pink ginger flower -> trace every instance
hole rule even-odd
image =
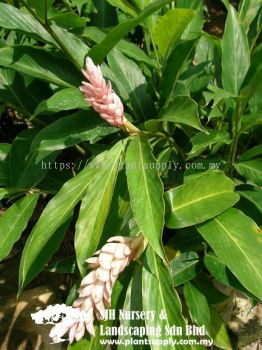
[[[80,89],[84,94],[85,100],[89,102],[96,112],[100,113],[100,116],[113,126],[120,127],[124,125],[127,121],[124,115],[124,108],[122,103],[119,97],[112,89],[111,83],[109,80],[107,83],[103,77],[100,67],[95,65],[90,57],[87,57],[86,62],[86,69],[81,70],[88,82],[83,81]]]
[[[95,337],[94,320],[94,315],[99,320],[104,319],[106,314],[105,306],[111,307],[111,298],[113,287],[119,275],[129,264],[133,259],[141,254],[145,247],[145,242],[142,235],[135,237],[130,237],[116,236],[109,239],[105,245],[90,258],[86,260],[89,266],[92,271],[85,276],[82,280],[78,290],[79,298],[74,301],[73,307],[86,313],[85,319],[80,321],[73,321],[64,319],[52,328],[49,335],[55,343],[66,340],[61,338],[67,333],[69,334],[69,342],[78,341],[83,337],[86,331],[91,335]]]

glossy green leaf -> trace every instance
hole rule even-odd
[[[33,9],[34,9],[36,13],[40,18],[45,19],[45,17],[47,13],[48,8],[51,7],[54,2],[54,0],[25,0],[28,6],[29,6]]]
[[[36,78],[38,78],[48,82],[67,87],[79,86],[81,81],[81,76],[74,66],[64,59],[64,57],[57,54],[53,54],[45,49],[22,45],[17,45],[13,47],[5,47],[0,49],[0,65],[6,67],[10,67],[20,72]]]
[[[255,18],[261,8],[262,5],[260,0],[242,0],[241,5],[239,12],[239,17],[242,22],[243,26],[245,31],[248,32],[249,28],[250,25]]]
[[[138,14],[136,9],[135,8],[129,1],[125,0],[108,0],[109,3],[113,6],[120,9],[124,12],[132,16],[132,17],[136,17]]]
[[[66,29],[65,29],[53,24],[51,28],[59,42],[62,42],[66,47],[66,51],[68,54],[70,58],[76,66],[80,69],[83,67],[84,63],[85,56],[86,56],[89,50],[89,48],[80,37],[70,32]]]
[[[79,31],[85,28],[86,26],[86,19],[83,18],[79,16],[74,12],[60,12],[58,9],[51,14],[50,11],[47,18],[60,27],[67,29],[69,34],[69,31]],[[51,9],[54,10],[54,7]]]
[[[93,178],[88,187],[84,197],[83,197],[76,226],[75,247],[78,265],[81,272],[84,273],[86,270],[83,265],[88,257],[92,256],[96,250],[100,240],[112,200],[115,183],[119,168],[119,164],[123,155],[126,144],[124,141],[119,141],[107,154],[107,156],[101,164],[101,169]]]
[[[194,278],[198,273],[199,257],[197,253],[188,251],[189,252],[182,253],[181,255],[177,255],[175,258],[170,261],[170,265],[172,270],[172,274],[174,283],[174,287],[182,284]]]
[[[140,62],[144,62],[149,65],[153,67],[157,67],[156,66],[155,60],[154,60],[148,56],[145,52],[136,45],[133,43],[123,39],[119,41],[119,43],[115,45],[116,50],[117,49],[128,57],[132,58],[137,61]],[[84,32],[83,35],[90,39],[96,43],[98,44],[102,42],[102,40],[106,37],[106,33],[105,33],[100,29],[96,27],[87,27]]]
[[[83,95],[79,89],[75,88],[67,88],[62,90],[61,90],[56,93],[48,99],[41,102],[35,111],[34,116],[41,114],[48,113],[56,113],[64,110],[81,109],[88,109],[89,107],[88,103],[84,99]]]
[[[143,307],[144,311],[152,311],[152,305],[154,310],[156,313],[154,319],[145,319],[146,326],[153,327],[160,327],[161,331],[161,339],[166,341],[169,337],[175,342],[186,338],[185,333],[185,321],[182,315],[181,303],[178,295],[173,286],[171,276],[167,268],[157,254],[149,247],[148,247],[143,267],[142,278]],[[183,331],[183,335],[169,335],[165,334],[165,327],[171,327],[175,325],[177,327],[182,327]],[[168,350],[173,350],[174,348],[180,350],[184,350],[184,345],[177,344],[174,346],[169,343],[164,347]],[[163,349],[161,345],[156,343],[151,345],[151,350],[158,350]],[[190,345],[186,345],[190,349],[204,349],[201,345],[196,346]],[[154,340],[160,338],[153,335],[148,335],[149,339]],[[165,315],[164,319],[159,318],[160,314]]]
[[[36,205],[39,195],[37,194],[30,194],[18,200],[10,207],[0,216],[0,261],[7,257],[16,241],[18,241],[21,235],[26,227]]]
[[[193,225],[204,221],[216,216],[234,205],[239,199],[239,195],[234,192],[234,183],[221,172],[215,171],[205,173],[193,178],[185,184],[172,189],[165,193],[165,198],[167,207],[166,212],[166,226],[172,228],[180,228]]]
[[[107,0],[96,0],[93,4],[93,9],[95,10],[91,12],[90,16],[91,24],[101,28],[105,28],[112,27],[116,26],[118,22],[116,9],[112,6],[110,4]]]
[[[173,47],[175,43],[181,36],[183,32],[193,17],[195,13],[190,9],[182,9],[174,8],[165,13],[163,16],[159,16],[154,28],[154,37],[157,47],[158,45],[159,52],[163,58],[167,58]]]
[[[46,174],[48,170],[48,164],[50,164],[54,161],[58,154],[58,152],[43,150],[41,151],[37,149],[31,150],[32,143],[35,137],[37,137],[38,129],[33,128],[25,130],[18,134],[13,143],[10,153],[9,161],[10,177],[12,186],[21,189],[27,189],[32,187],[36,185],[43,179]],[[17,171],[18,168],[21,171]]]
[[[59,192],[51,199],[41,215],[28,240],[24,249],[20,265],[19,278],[19,284],[20,290],[33,279],[39,271],[36,273],[29,272],[37,269],[36,265],[37,258],[42,249],[45,245],[47,241],[51,241],[56,232],[66,221],[79,201],[83,198],[90,183],[94,176],[99,171],[99,166],[106,158],[107,150],[98,156],[91,162],[89,166],[84,168],[80,173],[65,183]]]
[[[194,136],[191,138],[192,148],[189,154],[191,155],[205,149],[207,147],[216,144],[216,143],[229,144],[231,143],[231,141],[229,133],[225,131],[221,131],[211,130],[210,129],[209,134],[207,134],[203,132],[198,133]]]
[[[250,63],[250,59],[249,48],[247,38],[242,25],[239,19],[236,11],[232,5],[230,5],[228,11],[224,34],[222,41],[222,80],[224,89],[237,95],[245,78],[247,72],[249,68]]]
[[[112,29],[101,43],[90,50],[89,55],[97,64],[101,64],[106,56],[117,43],[131,30],[151,15],[162,7],[171,2],[171,0],[158,0],[148,5],[137,17],[123,22],[118,25]]]
[[[248,186],[248,188],[247,189],[245,185],[245,188],[237,187],[238,193],[239,191],[240,196],[245,198],[250,202],[254,204],[261,213],[262,213],[262,190],[258,188],[252,186]]]
[[[124,310],[130,310],[131,312],[135,310],[141,312],[143,311],[142,296],[142,265],[137,265],[127,290],[125,300],[123,307]],[[122,335],[124,336],[119,336],[119,340],[123,341],[123,344],[118,345],[118,350],[150,350],[150,346],[144,344],[139,345],[139,340],[144,339],[145,341],[146,336],[140,337],[135,335],[131,337],[138,343],[136,345],[128,344],[124,344],[124,340],[126,339],[126,336]],[[135,320],[121,319],[120,322],[120,326],[127,327],[145,327],[145,320]]]
[[[209,253],[210,254],[205,254],[204,261],[206,267],[212,276],[221,283],[228,286],[236,289],[248,295],[250,293],[246,291],[246,290],[241,284],[238,280],[233,274],[226,266],[215,254]]]
[[[250,129],[260,125],[262,125],[262,117],[260,113],[253,113],[246,115],[242,117],[242,123],[241,127],[242,127],[241,133],[246,131],[250,131]]]
[[[16,72],[12,69],[0,68],[0,101],[1,101],[7,104],[23,114],[25,117],[30,118],[31,114],[35,107],[35,102],[30,94],[28,90],[25,86],[23,78]]]
[[[28,13],[23,12],[15,7],[4,3],[0,3],[0,27],[21,32],[33,37],[38,40],[54,44],[55,42],[54,40],[46,30],[33,16]]]
[[[117,129],[104,122],[94,111],[90,110],[83,112],[84,111],[77,112],[73,114],[59,119],[41,130],[34,139],[31,146],[31,152],[44,150],[47,151],[52,151],[64,149],[83,141],[88,141],[92,144],[100,140],[105,136],[113,133],[117,131]]]
[[[196,102],[189,97],[185,96],[178,96],[171,101],[167,107],[166,107],[160,112],[159,119],[165,121],[169,121],[169,122],[185,124],[197,129],[203,131],[203,128],[200,122],[198,112],[198,107]]]
[[[123,55],[117,50],[113,50],[108,56],[108,60],[110,69],[115,75],[117,79],[115,83],[119,92],[121,96],[127,96],[133,109],[138,116],[143,119],[147,119],[154,116],[154,105],[152,100],[150,96],[147,91],[147,83],[145,78],[138,65],[131,60],[127,58]]]
[[[183,67],[183,64],[187,59],[190,54],[194,48],[195,40],[182,41],[176,45],[167,60],[163,73],[161,85],[160,96],[162,101],[172,94],[175,84]]]
[[[226,326],[223,320],[215,309],[211,306],[209,306],[210,319],[211,319],[209,331],[214,342],[214,344],[220,348],[227,350],[233,350],[230,338],[228,334]]]
[[[237,209],[231,208],[209,222],[201,224],[197,228],[199,232],[208,243],[217,255],[235,275],[243,285],[246,288],[252,293],[261,299],[262,295],[262,276],[260,267],[261,265],[261,253],[262,243],[260,230],[252,220]]]
[[[228,350],[232,350],[232,346],[229,337],[227,333],[226,327],[223,321],[215,310],[209,305],[205,296],[193,283],[187,282],[184,287],[184,293],[189,312],[193,321],[199,326],[205,325],[206,332],[213,340],[214,344],[220,348]]]
[[[156,161],[152,153],[152,151],[147,139],[143,136],[139,135],[130,140],[127,148],[126,161],[126,172],[131,205],[135,219],[141,231],[155,251],[164,259],[164,255],[162,245],[162,233],[164,221],[163,185],[156,169]]]
[[[249,149],[240,156],[239,160],[242,162],[242,161],[246,161],[252,159],[262,156],[262,145],[258,145],[254,147]]]
[[[262,185],[262,159],[251,159],[253,160],[244,161],[234,164],[234,166],[237,172],[252,183],[257,185],[260,186]]]
[[[211,335],[209,334],[210,322],[210,318],[209,307],[207,301],[205,297],[192,282],[186,282],[183,289],[186,302],[192,321],[199,326],[205,325],[208,335]]]

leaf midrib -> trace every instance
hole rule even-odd
[[[257,276],[258,280],[261,280],[261,276],[256,269],[253,263],[249,258],[248,256],[242,248],[237,242],[235,238],[234,240],[233,234],[232,236],[230,232],[219,220],[220,219],[215,218],[214,220],[224,231],[224,232],[228,234],[229,238],[231,238],[232,242],[237,246],[246,259],[250,264],[252,267],[254,271],[256,276]]]
[[[225,194],[229,194],[232,192],[230,191],[222,191],[224,192],[214,193],[210,194],[202,197],[200,198],[195,199],[191,201],[180,205],[181,206],[173,207],[172,209],[172,213],[176,213],[177,211],[193,204],[197,203],[201,201],[212,197],[216,197]],[[234,194],[234,192],[231,193]]]

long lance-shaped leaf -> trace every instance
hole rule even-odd
[[[21,259],[19,275],[19,284],[20,290],[31,281],[34,276],[30,272],[37,259],[38,255],[47,242],[54,235],[56,231],[68,218],[76,204],[82,199],[94,175],[99,169],[96,163],[100,163],[104,161],[107,151],[105,151],[95,158],[90,165],[73,178],[66,182],[56,196],[52,198],[43,212],[27,241]]]
[[[61,55],[55,54],[42,48],[22,45],[17,45],[13,47],[5,47],[0,49],[0,65],[12,68],[24,74],[61,86],[69,87],[76,86],[80,86],[81,78],[80,72]]]
[[[101,165],[101,169],[95,176],[91,182],[83,199],[82,202],[76,227],[75,244],[76,253],[78,265],[81,272],[84,273],[86,269],[83,266],[85,259],[94,253],[100,240],[113,196],[113,192],[119,168],[119,163],[123,154],[126,143],[125,141],[120,141],[109,151],[105,160]]]
[[[157,172],[157,164],[152,152],[151,148],[146,137],[139,135],[130,141],[127,149],[126,160],[126,171],[131,205],[135,219],[139,227],[143,234],[148,240],[153,249],[164,259],[164,255],[162,247],[162,234],[164,219],[163,185]]]
[[[0,261],[6,257],[10,252],[14,244],[20,237],[22,233],[26,227],[36,205],[39,195],[35,193],[33,194],[27,195],[17,201],[2,214],[0,218]]]
[[[38,40],[54,44],[55,42],[48,32],[46,30],[31,14],[23,12],[15,7],[4,3],[0,3],[0,27],[24,33]]]
[[[151,311],[153,306],[154,311],[156,312],[154,318],[145,320],[146,325],[150,327],[160,327],[161,331],[161,339],[167,341],[165,349],[170,350],[183,350],[185,345],[179,344],[179,341],[186,338],[186,324],[182,314],[182,310],[179,297],[172,284],[172,278],[165,264],[149,246],[146,253],[146,257],[143,269],[142,281],[143,301],[143,307],[144,311]],[[178,329],[182,329],[182,334],[177,333],[176,335],[169,335],[168,332],[174,326]],[[156,343],[151,345],[151,350],[163,350],[162,345]],[[187,344],[188,349],[197,349],[201,350],[204,349],[200,344],[196,346]],[[152,335],[147,336],[153,341],[160,338]],[[197,340],[192,337],[191,341],[198,343]],[[169,343],[172,338],[173,344]]]
[[[226,265],[246,288],[260,299],[262,299],[262,278],[261,269],[262,247],[261,231],[251,219],[240,211],[234,208],[231,208],[215,218],[198,226],[198,231],[209,244],[216,254]]]
[[[222,41],[222,80],[224,89],[237,95],[245,78],[247,72],[250,64],[250,58],[248,42],[247,37],[245,33],[242,25],[239,19],[236,11],[232,5],[229,5],[227,18],[225,28],[224,35]]]
[[[141,13],[140,15],[135,18],[126,21],[121,23],[113,29],[111,31],[100,44],[95,46],[92,50],[90,50],[88,55],[98,64],[102,63],[104,59],[114,46],[131,30],[148,17],[159,9],[172,1],[173,0],[160,0],[154,2],[146,7]]]

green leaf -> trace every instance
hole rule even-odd
[[[162,244],[162,233],[164,221],[163,185],[156,169],[156,161],[152,153],[152,151],[147,139],[143,136],[139,135],[131,139],[128,145],[126,157],[126,173],[131,205],[135,219],[142,233],[156,252],[164,259],[164,256]]]
[[[89,55],[97,64],[101,64],[105,58],[114,46],[131,30],[151,15],[162,7],[171,2],[171,0],[159,0],[155,1],[146,7],[140,14],[140,15],[133,19],[127,20],[121,23],[115,27],[110,31],[102,42],[98,45],[97,45],[89,51]]]
[[[0,188],[0,200],[2,200],[2,199],[14,196],[19,195],[24,192],[26,191],[21,189],[20,190],[15,188]]]
[[[183,66],[183,64],[187,59],[190,54],[194,48],[196,40],[182,41],[176,45],[168,58],[163,72],[162,80],[161,84],[160,97],[163,102],[168,96],[172,94],[175,85]]]
[[[147,91],[147,82],[140,69],[133,61],[127,58],[123,55],[117,50],[113,50],[108,56],[108,60],[110,68],[113,73],[117,78],[115,81],[115,83],[121,96],[128,96],[132,107],[135,112],[140,118],[144,119],[148,119],[154,116],[154,105],[152,100],[150,96]]]
[[[206,332],[213,340],[214,344],[220,348],[228,350],[232,350],[232,346],[229,337],[227,333],[226,327],[223,321],[214,309],[209,305],[205,296],[193,283],[187,282],[184,287],[184,293],[189,312],[193,321],[199,326],[205,325]]]
[[[142,295],[142,265],[137,264],[137,265],[127,290],[125,300],[123,307],[124,310],[128,310],[132,312],[134,310],[141,312],[143,312]],[[146,336],[140,337],[135,335],[131,337],[138,343],[136,345],[126,344],[124,342],[126,338],[124,335],[117,338],[123,342],[123,344],[118,345],[118,350],[150,350],[150,347],[145,344],[139,346],[139,340],[143,339],[144,341],[147,337]],[[120,327],[145,327],[145,320],[130,319],[132,320],[126,319],[120,319]]]
[[[222,80],[224,89],[236,95],[238,95],[240,89],[250,65],[250,59],[249,48],[247,38],[242,25],[239,19],[236,11],[232,5],[230,5],[228,11],[224,34],[222,41]]]
[[[93,178],[88,187],[84,197],[83,197],[78,219],[76,224],[75,245],[77,260],[80,272],[84,273],[86,270],[83,265],[87,258],[93,255],[99,243],[112,200],[115,183],[119,168],[119,165],[126,145],[126,141],[119,141],[107,154],[107,156],[101,164],[101,169]]]
[[[244,189],[237,187],[238,193],[239,191],[240,196],[245,198],[256,206],[258,210],[262,213],[262,190],[251,186],[247,186],[249,187]],[[244,186],[246,187],[246,185]]]
[[[198,104],[189,97],[185,96],[177,96],[171,101],[167,107],[166,107],[160,112],[159,119],[165,121],[169,121],[169,122],[185,124],[202,131],[204,130],[200,122],[198,112]]]
[[[172,189],[165,193],[166,205],[167,205],[166,214],[166,226],[172,228],[180,228],[193,225],[204,221],[216,216],[232,206],[239,200],[239,195],[234,192],[234,183],[221,172],[213,171],[194,177],[185,184]]]
[[[241,5],[239,12],[239,17],[242,22],[243,26],[244,29],[246,33],[248,32],[250,25],[257,15],[258,14],[261,7],[261,0],[242,0]]]
[[[9,157],[9,163],[10,177],[11,185],[16,188],[25,190],[38,183],[45,176],[46,172],[41,166],[40,162],[41,163],[40,159],[47,162],[53,160],[57,154],[50,156],[43,152],[39,154],[39,159],[38,163],[35,163],[35,155],[29,158],[30,149],[32,141],[37,134],[38,133],[38,129],[33,128],[24,130],[20,133],[17,136],[13,142]],[[16,171],[19,167],[20,171]]]
[[[42,213],[29,238],[24,249],[20,265],[19,278],[19,287],[21,291],[35,276],[39,271],[33,273],[29,271],[37,270],[36,262],[39,254],[47,241],[51,241],[57,230],[65,223],[72,212],[73,209],[83,197],[93,177],[99,169],[97,165],[104,161],[107,151],[105,151],[98,156],[86,167],[77,175],[65,183],[61,189],[50,201]]]
[[[210,318],[209,307],[207,301],[205,297],[198,289],[193,283],[187,282],[184,286],[184,290],[183,288],[185,298],[189,311],[192,321],[198,325],[199,326],[205,325],[208,335],[211,335],[209,334],[210,322]]]
[[[72,146],[83,141],[88,141],[92,144],[102,139],[105,136],[117,132],[117,129],[111,126],[100,118],[97,115],[92,109],[87,111],[80,111],[68,116],[59,119],[41,130],[34,139],[31,146],[31,152],[44,151],[54,151],[64,149]]]
[[[114,26],[118,23],[117,18],[116,9],[112,6],[111,6],[107,0],[96,0],[93,4],[94,11],[90,14],[91,24],[101,28],[113,27]]]
[[[0,3],[0,27],[24,33],[40,41],[49,42],[47,43],[55,44],[55,42],[48,32],[45,29],[33,16],[28,13],[23,12],[15,7],[4,3]]]
[[[227,350],[233,350],[229,335],[228,334],[226,326],[222,319],[215,309],[211,306],[209,306],[210,318],[211,318],[210,327],[209,331],[213,340],[215,345],[216,345],[220,348]]]
[[[133,7],[131,3],[130,3],[126,0],[108,0],[109,3],[113,6],[120,9],[124,12],[132,16],[132,17],[136,17],[138,15],[137,10]]]
[[[146,319],[145,324],[149,327],[161,327],[161,340],[166,340],[170,338],[177,342],[181,339],[185,339],[185,321],[182,315],[181,303],[178,295],[176,291],[173,287],[172,279],[170,274],[163,262],[149,246],[146,252],[145,261],[143,266],[142,279],[143,303],[144,311],[151,311],[153,306],[153,310],[157,313],[153,319]],[[183,335],[174,336],[165,334],[165,327],[171,327],[175,325],[177,327],[182,327],[183,331]],[[156,343],[158,342],[152,343],[151,348],[153,350],[158,350],[162,348]],[[180,350],[184,349],[184,345],[175,344],[175,349]],[[188,349],[204,349],[201,345],[195,347],[188,345]],[[169,343],[164,348],[168,350],[173,350],[174,346]],[[152,341],[160,338],[153,335],[148,335],[148,338]],[[161,312],[166,316],[162,320],[159,316]]]
[[[246,290],[241,284],[238,280],[233,274],[226,266],[216,255],[211,253],[212,254],[205,254],[204,261],[206,267],[212,276],[221,283],[230,287],[237,289],[242,292],[248,295],[250,293],[246,291]]]
[[[24,81],[20,75],[12,69],[0,68],[0,100],[6,104],[7,104],[23,114],[27,118],[29,118],[35,107],[35,102],[30,94],[28,90],[25,86]]]
[[[155,60],[151,59],[145,52],[136,45],[133,43],[123,39],[118,42],[120,43],[115,45],[115,48],[128,57],[132,58],[137,61],[139,62],[143,62],[153,67],[156,67],[156,63]],[[83,34],[85,36],[93,41],[98,44],[102,42],[102,40],[106,37],[106,33],[105,33],[100,29],[96,27],[94,27],[88,26],[85,30]]]
[[[262,159],[251,159],[253,160],[244,161],[234,164],[234,166],[237,172],[242,176],[251,182],[261,187],[262,183]]]
[[[34,114],[34,116],[46,113],[55,113],[66,110],[79,109],[88,109],[89,107],[88,103],[84,99],[83,95],[79,89],[75,88],[67,88],[62,90],[61,90],[56,93],[48,99],[41,102],[38,106]]]
[[[177,256],[169,262],[172,270],[172,274],[175,287],[184,283],[194,278],[198,273],[199,257],[197,253],[188,251]]]
[[[252,220],[237,209],[231,208],[209,222],[201,224],[197,228],[199,232],[215,252],[219,259],[221,259],[239,280],[243,286],[260,299],[262,298],[262,289],[261,258],[262,243],[260,235],[260,230]]]
[[[52,31],[53,31],[60,42],[63,42],[63,45],[66,46],[66,50],[70,57],[74,62],[76,66],[80,69],[83,67],[84,63],[85,56],[86,56],[89,50],[89,48],[80,37],[74,34],[69,32],[68,29],[65,29],[53,24],[51,27]]]
[[[181,36],[187,26],[193,17],[195,13],[190,9],[182,9],[174,8],[165,13],[163,16],[159,16],[154,28],[154,36],[156,44],[163,59],[166,59],[171,51],[175,43]]]
[[[28,189],[38,184],[44,177],[48,171],[47,164],[50,164],[57,156],[59,152],[52,152],[44,150],[40,151],[38,149],[31,151],[31,146],[33,141],[35,137],[37,138],[38,129],[33,128],[22,131],[15,139],[12,145],[9,158],[9,165],[10,173],[11,185],[19,189]],[[19,167],[20,171],[16,171]]]
[[[251,113],[242,117],[242,126],[241,133],[257,126],[262,125],[262,117],[260,113]]]
[[[7,158],[11,148],[11,144],[7,143],[1,143],[0,146],[0,161],[4,161],[8,159]]]
[[[208,135],[207,133],[201,132],[192,137],[190,141],[192,144],[192,148],[189,154],[192,155],[202,150],[202,151],[207,147],[217,143],[230,144],[232,141],[228,132],[224,131],[210,130]]]
[[[76,266],[75,259],[73,256],[69,256],[59,260],[49,266],[47,270],[51,272],[58,273],[75,273],[76,271]]]
[[[262,156],[262,145],[258,145],[254,147],[249,149],[242,154],[239,159],[241,162],[244,161],[245,161]]]
[[[0,65],[6,67],[10,67],[24,74],[61,86],[69,87],[76,86],[80,86],[81,78],[80,72],[73,67],[72,64],[65,60],[63,55],[55,54],[42,48],[33,47],[24,45],[17,45],[13,47],[5,47],[0,49]]]
[[[29,220],[32,215],[38,199],[40,195],[36,194],[30,194],[18,200],[10,207],[0,216],[0,261],[7,257],[16,241],[18,241],[21,235],[26,227]]]
[[[86,26],[86,19],[83,18],[77,15],[76,13],[72,12],[60,12],[58,9],[54,11],[54,8],[52,8],[53,14],[49,13],[47,18],[56,24],[60,27],[67,29],[69,34],[73,34],[68,31],[74,31],[76,32],[81,30],[82,31]],[[75,37],[76,39],[76,34]],[[68,38],[70,37],[69,35]]]
[[[41,19],[45,19],[46,13],[49,7],[50,8],[54,2],[54,0],[25,0],[28,5],[29,6],[33,9],[34,9],[36,13]]]

